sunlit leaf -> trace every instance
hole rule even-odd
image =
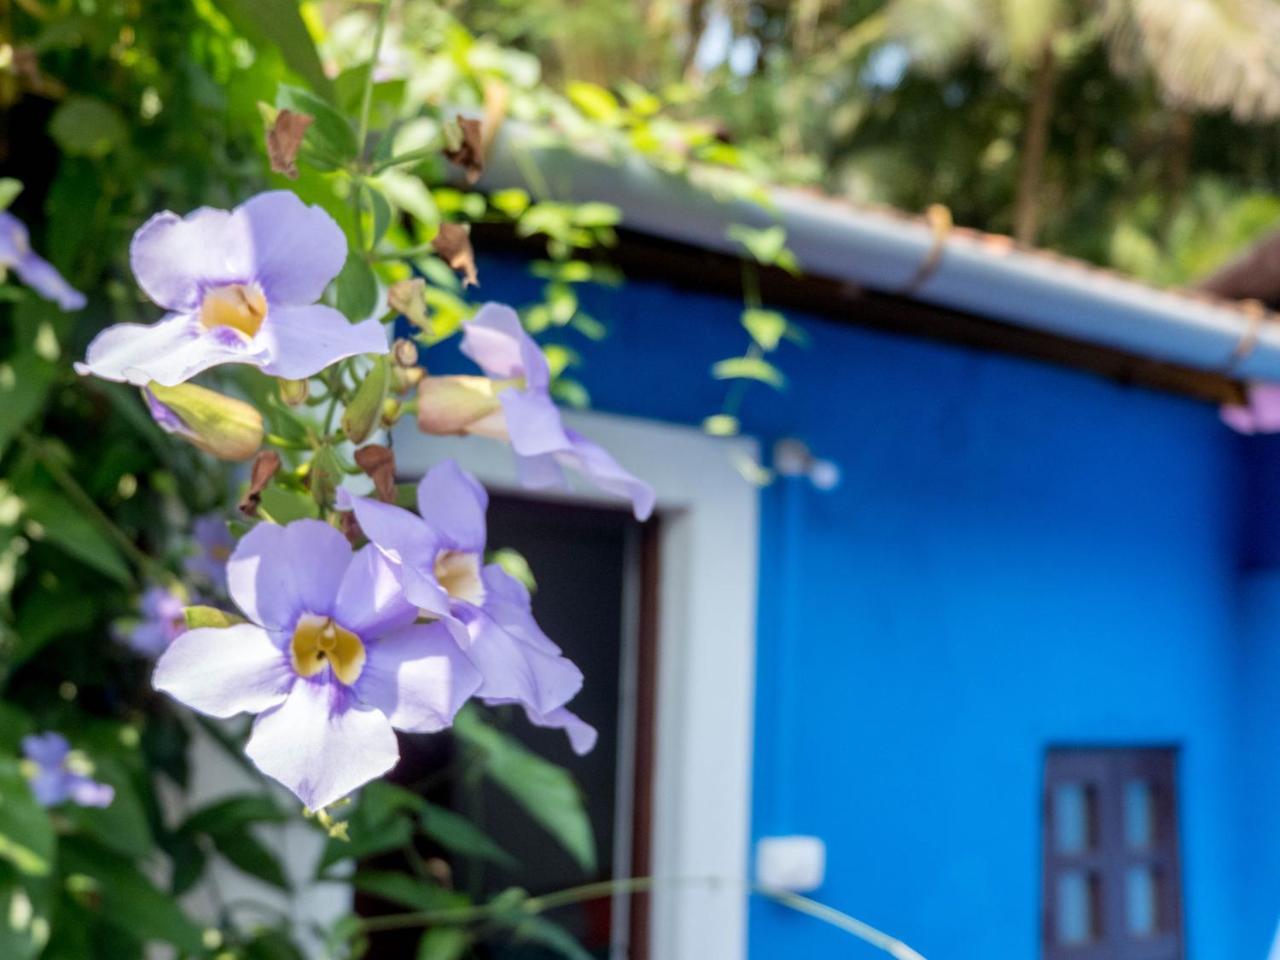
[[[476,710],[468,708],[458,715],[453,731],[471,749],[485,775],[517,801],[533,819],[549,832],[586,872],[594,871],[596,862],[595,839],[579,788],[567,771],[532,753],[512,739],[484,722]]]
[[[786,385],[786,378],[777,368],[763,358],[751,356],[723,359],[712,366],[712,375],[718,379],[748,379],[758,381],[780,389]]]

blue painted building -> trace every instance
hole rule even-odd
[[[932,960],[1185,956],[1197,960],[1264,960],[1280,913],[1280,566],[1280,450],[1267,440],[1240,437],[1224,427],[1208,395],[1248,322],[1231,307],[1161,294],[1033,255],[982,248],[982,238],[953,238],[935,275],[905,289],[926,257],[891,250],[896,223],[834,212],[850,222],[844,248],[816,242],[793,208],[792,233],[804,264],[838,279],[840,256],[859,260],[863,286],[898,293],[866,310],[882,328],[922,303],[958,308],[984,332],[977,347],[864,326],[857,296],[788,312],[812,339],[808,348],[783,345],[777,359],[791,381],[783,393],[755,386],[742,405],[742,430],[763,444],[794,436],[840,467],[843,482],[832,492],[786,476],[761,491],[751,838],[810,834],[826,842],[826,877],[814,896],[901,938]],[[1045,917],[1062,892],[1044,869],[1055,840],[1045,782],[1049,754],[1064,747],[1174,750],[1178,868],[1160,881],[1177,886],[1180,944],[1173,953],[1048,951],[1058,930]],[[690,280],[664,281],[658,268],[618,289],[587,288],[582,306],[611,329],[600,344],[564,336],[583,356],[582,378],[599,410],[694,426],[719,407],[725,387],[707,375],[712,362],[742,350],[741,299]],[[759,959],[876,955],[833,929],[756,898],[749,909],[749,956]],[[493,254],[479,241],[484,297],[520,304],[539,297],[520,253]],[[694,208],[686,221],[652,230],[636,197],[615,195],[636,235],[662,233],[708,247],[691,226],[709,215]],[[1086,366],[1010,354],[1026,347],[1019,331],[1036,328],[1050,338],[1029,349],[1044,354],[1063,336],[1082,347]],[[1192,332],[1197,310],[1222,328]],[[1177,366],[1152,373],[1142,365],[1152,356]],[[1264,349],[1246,363],[1275,363]],[[673,247],[669,264],[695,253]],[[956,271],[989,268],[989,279]],[[579,189],[600,196],[600,179]]]

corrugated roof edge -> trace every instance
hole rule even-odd
[[[503,128],[480,186],[486,189],[529,186],[525,175],[532,165],[553,199],[578,202],[596,200],[617,205],[627,229],[724,253],[739,250],[725,232],[733,222],[761,226],[779,222],[787,229],[789,245],[806,273],[889,293],[903,293],[924,302],[1189,367],[1246,378],[1280,380],[1280,316],[1255,303],[1223,300],[1202,292],[1161,289],[1069,257],[1020,247],[1007,237],[956,227],[940,237],[925,219],[892,210],[864,207],[812,192],[783,188],[771,189],[772,212],[747,201],[717,198],[714,169],[699,170],[690,178],[664,173],[637,157],[593,156],[564,146],[562,137],[510,120]],[[937,260],[922,278],[921,270],[931,258]]]

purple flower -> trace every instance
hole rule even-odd
[[[287,190],[259,194],[231,211],[201,208],[181,218],[169,211],[154,216],[135,233],[131,246],[131,264],[138,283],[152,300],[170,312],[152,325],[120,324],[103,331],[89,345],[85,362],[76,365],[77,372],[144,386],[153,380],[165,386],[177,385],[211,367],[226,363],[247,364],[284,379],[304,379],[349,356],[387,351],[386,335],[376,319],[352,325],[334,308],[314,303],[345,262],[348,247],[340,228],[322,208],[308,206]]]
[[[450,459],[430,470],[420,483],[417,492],[419,516],[405,509],[341,492],[339,505],[353,510],[362,530],[399,577],[406,599],[444,625],[484,678],[476,694],[488,703],[520,703],[535,724],[566,729],[575,748],[584,753],[594,745],[595,731],[563,707],[581,689],[583,674],[536,625],[525,588],[496,564],[484,565],[487,495],[479,482]]]
[[[12,269],[22,281],[46,299],[57,304],[64,311],[81,310],[86,304],[85,296],[70,285],[51,264],[36,254],[31,248],[27,229],[23,223],[8,212],[0,211],[0,270]]]
[[[480,677],[441,624],[415,624],[419,612],[404,596],[394,569],[372,545],[354,553],[340,532],[318,520],[298,520],[283,527],[261,523],[240,541],[227,566],[230,594],[250,622],[225,628],[197,628],[181,635],[158,660],[153,685],[197,711],[216,717],[257,714],[245,752],[261,770],[289,788],[310,809],[321,809],[392,768],[399,758],[394,729],[425,733],[444,729],[480,683]]]
[[[107,807],[114,799],[114,788],[90,779],[91,767],[84,757],[70,750],[69,742],[55,731],[24,737],[22,744],[32,791],[40,804],[47,807],[59,804],[69,800],[82,807]]]
[[[218,593],[225,593],[227,588],[226,567],[235,545],[235,541],[228,528],[225,518],[217,514],[208,514],[195,519],[193,526],[193,540],[196,551],[184,560],[184,568],[189,576],[200,579],[211,585]]]
[[[1247,399],[1245,404],[1224,405],[1220,412],[1222,420],[1233,429],[1244,434],[1273,433],[1280,432],[1280,384],[1254,382],[1247,386]]]
[[[516,457],[520,481],[527,487],[541,489],[567,486],[565,466],[583,473],[598,487],[631,501],[635,516],[642,521],[651,514],[655,500],[652,488],[623,469],[606,450],[563,424],[559,410],[550,396],[550,370],[540,347],[524,330],[516,313],[508,307],[489,302],[464,327],[461,351],[476,363],[493,382],[478,382],[475,377],[427,377],[420,388],[419,425],[431,433],[469,433],[509,440]]]
[[[138,653],[148,657],[156,657],[169,647],[173,640],[187,630],[184,609],[188,602],[186,593],[177,588],[171,588],[155,585],[145,590],[139,600],[139,618],[116,623],[114,630],[116,638]]]

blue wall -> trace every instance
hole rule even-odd
[[[792,382],[785,395],[753,387],[743,410],[744,429],[765,442],[793,434],[841,465],[845,482],[831,494],[790,479],[764,490],[758,661],[758,694],[753,835],[812,832],[828,843],[828,878],[818,897],[903,938],[933,960],[1029,960],[1039,956],[1039,792],[1043,752],[1050,743],[1180,746],[1181,814],[1188,956],[1193,960],[1263,958],[1280,906],[1280,832],[1261,847],[1246,818],[1258,809],[1280,810],[1280,766],[1261,772],[1254,761],[1275,744],[1280,707],[1248,659],[1267,646],[1264,628],[1242,626],[1249,617],[1280,616],[1280,576],[1242,596],[1240,558],[1267,552],[1243,543],[1242,445],[1205,405],[1048,366],[798,317],[813,338],[809,350],[786,346],[780,359]],[[620,291],[590,290],[584,306],[613,329],[601,345],[566,336],[587,360],[582,375],[599,409],[693,424],[717,409],[724,390],[708,378],[709,364],[744,347],[735,301],[634,282]],[[828,927],[758,902],[750,915],[754,959],[876,955]],[[484,296],[520,304],[536,297],[538,286],[515,261],[483,261]],[[1280,650],[1267,667],[1280,678]]]

